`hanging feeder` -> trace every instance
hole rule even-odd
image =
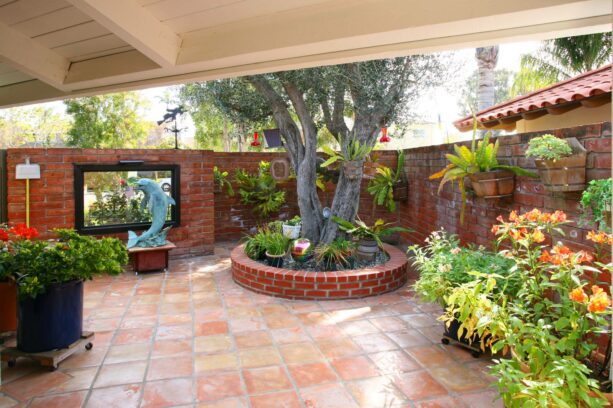
[[[253,141],[251,142],[251,146],[253,147],[257,147],[261,145],[261,144],[258,140],[259,136],[258,132],[254,132],[253,137]]]
[[[267,129],[265,130],[264,131],[264,136],[266,143],[267,148],[273,148],[282,147],[283,145],[280,134],[280,130],[278,129]]]
[[[379,138],[379,142],[384,143],[390,142],[392,140],[388,137],[387,132],[387,127],[382,127],[382,135],[380,139]]]

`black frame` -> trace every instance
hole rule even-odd
[[[176,205],[171,206],[171,221],[167,221],[164,226],[180,227],[180,165],[174,164],[153,164],[126,163],[122,164],[74,164],[74,189],[75,211],[75,228],[79,233],[86,234],[99,234],[123,232],[130,230],[144,230],[150,227],[151,223],[116,224],[101,226],[84,226],[84,197],[83,193],[84,183],[84,172],[91,172],[132,171],[171,171],[171,196],[175,201]]]

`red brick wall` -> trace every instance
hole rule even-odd
[[[428,176],[442,169],[446,164],[445,154],[453,152],[452,145],[441,145],[407,150],[405,164],[409,177],[409,202],[400,208],[401,224],[416,230],[405,237],[411,243],[421,243],[431,231],[443,227],[448,231],[459,234],[463,241],[489,246],[493,237],[490,230],[498,215],[507,216],[512,209],[522,213],[537,207],[543,211],[564,210],[574,222],[579,219],[579,199],[582,192],[556,193],[546,192],[539,178],[534,179],[522,177],[517,178],[513,197],[496,200],[490,200],[474,197],[469,197],[466,209],[465,221],[462,227],[459,222],[460,196],[457,186],[452,190],[451,186],[446,186],[441,193],[437,194],[439,181],[428,181]],[[562,129],[501,137],[499,155],[508,164],[513,164],[535,170],[533,159],[524,157],[529,139],[549,132],[559,137],[576,137],[588,151],[587,170],[587,180],[606,178],[611,177],[611,123],[607,123],[596,124],[567,129]],[[567,237],[559,239],[575,248],[587,248],[592,246],[585,238],[590,227],[582,227],[574,223],[564,228]]]
[[[9,149],[7,153],[8,179],[8,219],[10,223],[25,223],[25,180],[15,180],[15,165],[24,162],[26,156],[30,157],[32,163],[41,164],[41,180],[30,180],[31,207],[30,216],[30,224],[40,230],[44,238],[50,236],[50,231],[55,228],[73,228],[75,224],[74,207],[74,173],[73,164],[115,164],[120,160],[143,160],[148,163],[158,163],[179,164],[181,168],[181,226],[170,231],[168,238],[176,244],[177,248],[171,253],[173,257],[188,255],[212,254],[214,242],[214,206],[212,169],[213,168],[212,151],[166,150],[60,149]],[[115,235],[126,240],[126,233]]]

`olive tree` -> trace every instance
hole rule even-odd
[[[332,241],[338,233],[338,226],[333,222],[324,219],[316,188],[317,166],[317,141],[318,129],[324,125],[339,143],[341,154],[346,154],[351,144],[357,142],[363,146],[374,147],[381,127],[391,124],[407,111],[408,101],[416,97],[423,88],[440,83],[445,71],[443,58],[435,55],[396,58],[250,76],[228,80],[220,80],[199,85],[199,93],[192,88],[188,98],[193,102],[212,94],[224,111],[241,121],[260,122],[271,116],[279,129],[292,167],[296,173],[298,204],[302,221],[302,235],[314,242],[326,243]],[[347,220],[353,220],[357,214],[362,176],[361,170],[356,178],[347,178],[341,165],[340,172],[331,209],[332,214]]]

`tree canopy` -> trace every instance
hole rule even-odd
[[[63,145],[70,125],[69,118],[50,107],[42,106],[34,106],[32,107],[25,107],[11,108],[0,111],[0,147],[5,148],[26,146],[33,147],[44,147],[59,146]]]

